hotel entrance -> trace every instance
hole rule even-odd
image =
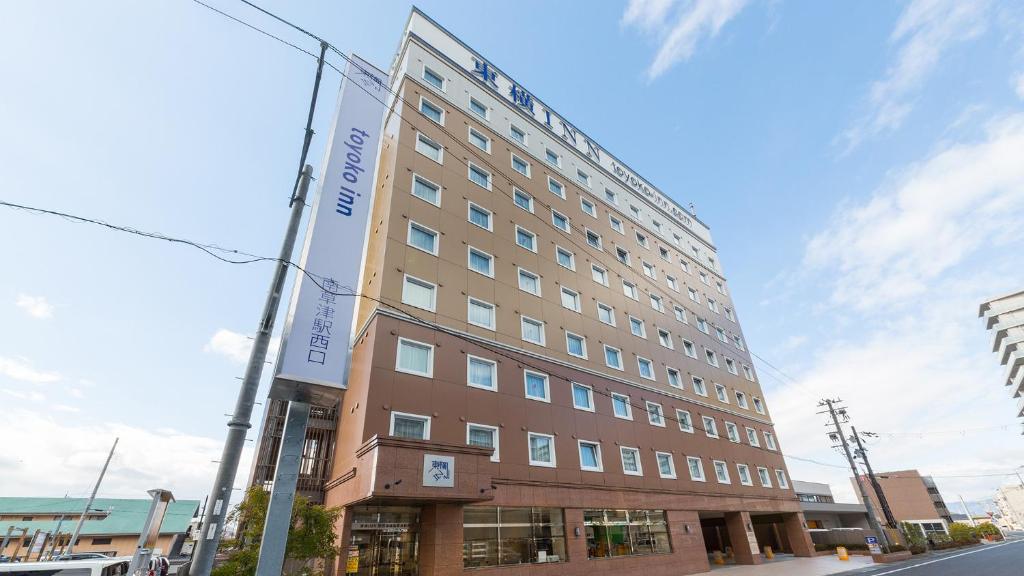
[[[383,507],[356,507],[352,509],[353,515],[348,553],[345,565],[345,574],[359,576],[414,576],[418,574],[418,555],[420,512],[419,508],[411,507]]]

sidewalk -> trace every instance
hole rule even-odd
[[[872,559],[868,556],[850,556],[849,561],[841,561],[834,555],[809,558],[799,558],[788,555],[776,555],[775,559],[759,565],[748,565],[712,566],[712,571],[704,574],[712,573],[716,576],[822,576],[839,573],[872,565]]]

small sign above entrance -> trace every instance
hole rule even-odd
[[[428,454],[424,454],[423,475],[423,480],[422,485],[426,487],[440,487],[451,488],[455,486],[455,467],[454,456],[448,456]]]

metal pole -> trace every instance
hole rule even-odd
[[[82,527],[91,508],[99,488],[119,440],[119,438],[115,438],[115,441],[112,447],[90,496],[72,534],[66,553],[69,554],[73,552],[73,548],[80,533]]]
[[[829,412],[835,426],[839,438],[852,471],[866,508],[870,525],[879,535],[888,548],[889,543],[888,536],[881,527],[875,514],[874,507],[870,499],[866,489],[860,481],[860,475],[858,471],[847,441],[843,432],[834,408],[832,400],[824,400],[828,407]]]
[[[313,168],[307,164],[303,170],[297,193],[292,204],[290,218],[276,268],[266,300],[232,418],[228,423],[229,430],[213,487],[210,494],[214,500],[213,505],[207,507],[189,575],[209,576],[221,537],[240,458],[245,442],[245,436],[251,425],[250,420],[264,365],[278,307],[294,247]]]
[[[302,459],[308,420],[310,412],[310,404],[303,402],[293,401],[289,403],[277,460],[272,490],[267,512],[259,553],[256,576],[278,576],[282,574],[298,476]]]
[[[6,549],[11,539],[11,537],[15,529],[15,525],[10,525],[7,532],[2,541],[0,541],[0,555],[2,555]]]
[[[958,494],[958,496],[964,509],[964,512],[967,516],[972,526],[976,527],[977,525],[964,500],[962,496]]]
[[[897,523],[892,513],[881,486],[874,473],[867,456],[867,452],[862,443],[860,437],[857,432],[855,426],[851,426],[853,437],[857,444],[858,448],[858,452],[866,467],[869,479],[875,492],[889,527],[894,529],[898,529]]]

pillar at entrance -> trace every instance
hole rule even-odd
[[[434,504],[423,507],[421,513],[419,555],[419,573],[424,574],[457,574],[463,572],[463,508],[461,504]]]
[[[814,555],[814,546],[809,533],[805,526],[805,519],[801,511],[794,513],[783,514],[785,532],[788,539],[794,555],[800,557],[810,557]]]
[[[760,564],[764,562],[760,552],[760,548],[756,540],[750,515],[746,512],[729,512],[724,514],[726,526],[733,549],[734,557],[737,564]]]

